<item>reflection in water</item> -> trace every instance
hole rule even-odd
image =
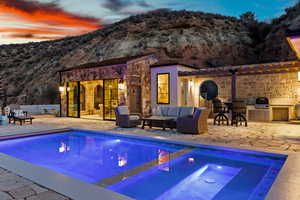
[[[61,153],[65,152],[70,151],[70,146],[68,146],[63,142],[60,143],[59,152]]]
[[[158,149],[158,160],[157,158],[158,162],[159,166],[158,165],[159,170],[160,170],[168,172],[170,171],[170,165],[169,167],[170,163],[169,162],[170,158],[170,154],[169,152],[164,150]]]
[[[124,154],[126,155],[122,155],[118,154],[118,165],[119,167],[123,167],[126,166],[128,160],[127,155],[127,153]]]
[[[188,160],[189,163],[194,163],[195,161],[196,160],[192,157],[189,157]]]

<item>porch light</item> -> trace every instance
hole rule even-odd
[[[118,88],[121,90],[124,90],[125,88],[124,81],[122,80],[120,80],[118,84]]]
[[[64,86],[60,86],[59,89],[60,92],[64,92],[65,91],[65,87]]]
[[[194,84],[193,80],[189,80],[189,86],[191,89],[194,85]]]

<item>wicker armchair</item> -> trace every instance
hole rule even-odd
[[[129,111],[128,106],[120,106],[115,108],[116,118],[116,126],[118,126],[124,128],[130,128],[135,127],[141,124],[141,118],[139,114],[130,114]]]
[[[209,113],[208,110],[209,109],[204,109],[196,108],[193,115],[194,116],[180,117],[177,119],[177,131],[182,133],[195,134],[200,134],[208,132],[208,126],[207,122]]]

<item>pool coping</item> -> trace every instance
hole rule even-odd
[[[131,200],[132,198],[128,197],[93,184],[83,182],[73,178],[47,169],[13,157],[0,153],[0,163],[0,167],[4,168],[31,180],[36,183],[53,190],[73,199],[99,199],[99,194],[103,200],[115,199],[118,200]],[[195,147],[205,148],[238,152],[243,153],[248,153],[252,152],[256,155],[277,157],[280,158],[287,157],[285,163],[268,193],[265,199],[272,200],[280,194],[282,185],[285,183],[279,178],[282,174],[287,173],[288,169],[292,166],[295,160],[300,160],[296,155],[297,153],[272,150],[263,150],[255,148],[247,148],[249,149],[242,148],[230,147],[207,144],[201,144],[197,143],[173,140],[174,139],[160,139],[151,137],[139,136],[133,135],[99,131],[73,128],[65,128],[63,129],[53,129],[46,131],[33,132],[25,134],[19,134],[0,137],[0,141],[12,139],[43,135],[74,131],[79,131],[125,137],[130,138],[169,143]],[[39,173],[32,174],[32,171],[39,172]]]

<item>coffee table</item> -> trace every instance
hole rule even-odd
[[[174,122],[174,119],[159,117],[151,117],[149,118],[144,118],[140,119],[142,120],[142,128],[143,130],[145,126],[149,126],[149,128],[152,128],[153,126],[158,127],[162,127],[164,131],[167,128],[173,129],[173,127],[169,125]]]

